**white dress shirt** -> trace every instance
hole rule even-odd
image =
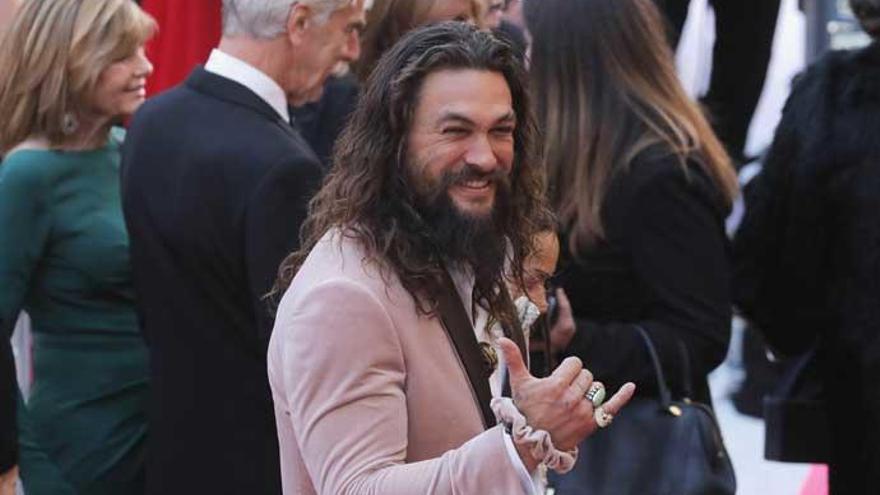
[[[287,99],[284,91],[277,82],[258,69],[243,61],[218,49],[213,49],[205,66],[205,70],[239,83],[252,91],[274,109],[285,122],[290,122],[290,118]]]

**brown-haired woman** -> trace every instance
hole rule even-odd
[[[111,124],[135,111],[144,99],[144,83],[152,68],[143,53],[143,45],[155,28],[154,21],[129,0],[32,0],[22,3],[0,43],[0,113],[4,120],[0,130],[0,152],[7,154],[0,167],[0,330],[6,343],[21,309],[31,315],[34,338],[34,381],[26,405],[19,400],[19,469],[28,495],[125,494],[143,493],[143,452],[146,434],[147,352],[138,329],[128,256],[128,240],[122,216],[119,193],[120,132],[111,132]],[[16,398],[2,397],[4,406]]]
[[[651,336],[675,394],[706,402],[710,399],[706,375],[724,359],[729,339],[730,311],[728,242],[724,230],[724,218],[737,192],[736,177],[724,150],[698,107],[685,94],[677,78],[660,15],[651,0],[533,0],[525,5],[526,22],[533,38],[530,67],[540,129],[544,135],[544,156],[552,201],[563,225],[563,262],[558,280],[569,296],[577,330],[564,347],[563,354],[579,356],[607,387],[616,388],[628,381],[636,382],[641,397],[657,393],[654,372],[635,325],[643,327]],[[685,356],[690,365],[688,380],[683,379]]]

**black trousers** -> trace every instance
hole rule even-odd
[[[710,0],[716,14],[716,40],[713,51],[713,68],[709,91],[703,101],[709,112],[712,126],[736,162],[741,162],[749,125],[762,91],[771,54],[774,34],[781,0]],[[673,45],[677,46],[686,17],[690,0],[655,0],[665,13],[670,23],[670,35]]]

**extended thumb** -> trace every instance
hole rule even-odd
[[[529,376],[529,372],[524,362],[523,357],[517,345],[510,339],[502,337],[498,340],[498,344],[505,361],[511,381],[516,381],[522,378]]]

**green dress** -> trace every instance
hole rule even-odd
[[[27,495],[142,494],[148,382],[148,353],[138,328],[129,260],[128,240],[121,209],[119,175],[121,134],[113,130],[104,148],[78,152],[34,150],[13,151],[0,165],[0,329],[9,337],[20,309],[31,316],[33,337],[33,385],[26,401],[19,404],[20,471]]]

